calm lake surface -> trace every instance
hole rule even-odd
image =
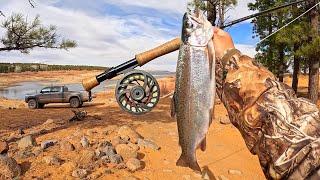
[[[22,82],[6,88],[0,88],[0,97],[3,97],[9,99],[13,99],[24,100],[25,96],[25,95],[39,93],[41,89],[48,86],[57,85],[66,85],[70,91],[85,91],[80,83],[73,84],[75,83],[69,84],[62,84],[57,82],[51,81],[28,81],[26,82]],[[114,89],[116,85],[117,81],[118,80],[106,80],[106,81],[102,83],[98,86],[93,89],[92,90],[93,93],[98,92],[104,91],[107,89]],[[153,74],[157,79],[160,78],[168,76],[173,74]]]

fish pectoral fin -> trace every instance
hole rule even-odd
[[[191,159],[186,156],[182,154],[176,163],[177,166],[186,167],[188,167],[195,171],[200,172],[201,172],[201,169],[195,158],[193,158]]]
[[[199,145],[199,146],[201,150],[201,151],[205,151],[206,149],[206,137],[204,137],[200,144]]]
[[[171,117],[174,118],[176,114],[176,107],[175,102],[176,104],[175,95],[175,91],[174,94],[171,100]]]

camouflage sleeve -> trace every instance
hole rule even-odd
[[[258,156],[265,175],[268,179],[305,179],[314,176],[313,178],[319,179],[320,167],[320,120],[319,109],[307,99],[301,98],[297,98],[294,92],[289,86],[277,81],[273,74],[250,57],[245,56],[230,59],[226,65],[218,61],[216,70],[217,82],[217,91],[218,95],[228,111],[230,119],[234,126],[237,127],[243,137],[250,152]]]

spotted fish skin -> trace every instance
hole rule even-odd
[[[207,20],[205,16],[201,13],[196,17],[186,13],[183,19],[182,40],[183,41],[179,52],[179,57],[177,65],[175,92],[172,104],[172,116],[176,116],[179,136],[179,145],[181,146],[182,152],[180,157],[176,164],[179,166],[189,167],[196,171],[202,171],[196,159],[196,150],[199,146],[204,151],[206,147],[206,134],[211,123],[212,114],[215,94],[215,63],[214,50],[212,40],[213,32],[211,24]]]

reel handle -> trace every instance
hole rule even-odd
[[[140,67],[147,63],[156,58],[167,54],[177,50],[180,48],[181,40],[180,38],[176,38],[172,40],[157,47],[148,51],[138,54],[135,57]]]

